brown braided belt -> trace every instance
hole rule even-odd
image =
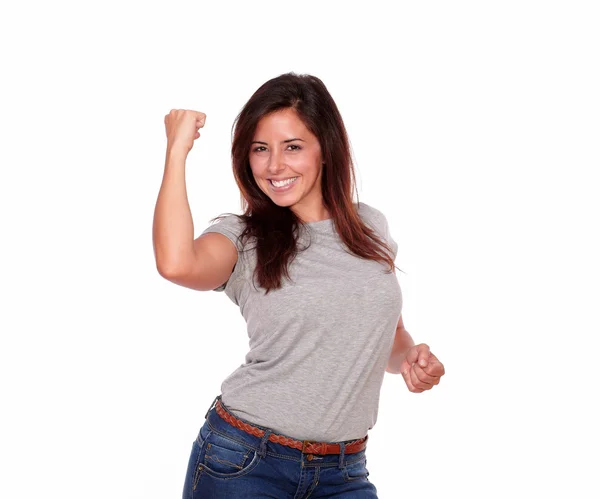
[[[340,445],[326,442],[302,441],[276,434],[270,434],[268,440],[277,443],[300,450],[304,453],[313,454],[340,454]],[[266,431],[241,421],[223,407],[219,399],[215,405],[217,414],[227,422],[239,429],[258,437],[263,437]],[[368,434],[366,436],[358,440],[353,441],[345,445],[345,454],[357,453],[366,448]]]

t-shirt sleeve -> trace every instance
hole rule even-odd
[[[232,274],[228,280],[220,286],[212,290],[220,292],[224,291],[228,284],[233,281],[240,273],[241,260],[240,253],[243,248],[239,237],[243,230],[243,223],[235,215],[228,215],[206,228],[201,235],[212,232],[214,232],[222,234],[232,241],[238,250],[238,260],[233,269]]]
[[[395,260],[398,252],[398,245],[391,233],[387,218],[381,211],[361,201],[361,209],[366,212],[367,218],[378,233],[390,247],[392,251],[394,260]]]

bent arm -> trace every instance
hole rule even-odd
[[[187,197],[185,181],[185,170],[186,154],[179,149],[167,149],[163,179],[156,204],[153,223],[153,245],[157,269],[162,276],[172,275],[182,269],[189,268],[194,258],[194,225]]]

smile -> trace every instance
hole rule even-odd
[[[295,184],[296,184],[299,177],[295,177],[291,182],[288,179],[287,183],[282,186],[278,187],[273,184],[271,180],[269,180],[270,187],[272,191],[277,192],[284,192],[289,190],[292,189]]]

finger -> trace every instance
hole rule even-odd
[[[428,345],[424,344],[419,344],[418,364],[424,368],[427,364],[429,359],[430,353],[430,349]]]
[[[444,375],[445,374],[445,370],[443,364],[437,362],[435,363],[431,363],[427,366],[424,368],[425,372],[431,376],[440,377]]]
[[[423,391],[415,387],[411,381],[410,372],[410,368],[408,371],[404,371],[403,370],[402,375],[407,386],[409,390],[409,391],[417,393]]]
[[[443,364],[432,354],[430,360],[428,364],[424,369],[427,374],[433,376],[442,377],[445,373],[445,369]]]
[[[438,383],[435,383],[436,378],[439,383],[439,377],[434,376],[430,375],[422,368],[418,364],[414,364],[413,369],[415,375],[419,381],[432,385]]]
[[[401,363],[400,370],[400,372],[404,375],[408,374],[409,369],[410,371],[411,364],[406,360],[408,359],[404,358]]]
[[[416,362],[417,362],[419,353],[418,347],[416,346],[411,346],[405,355],[405,360],[408,362],[409,366]]]
[[[418,389],[422,391],[426,390],[431,389],[433,385],[432,384],[421,381],[417,376],[415,372],[415,369],[419,367],[416,363],[411,369],[409,373],[410,373],[410,379],[413,386]]]
[[[440,361],[434,354],[431,350],[429,353],[429,361],[425,369],[429,375],[436,376],[441,376],[445,373],[444,366]]]

